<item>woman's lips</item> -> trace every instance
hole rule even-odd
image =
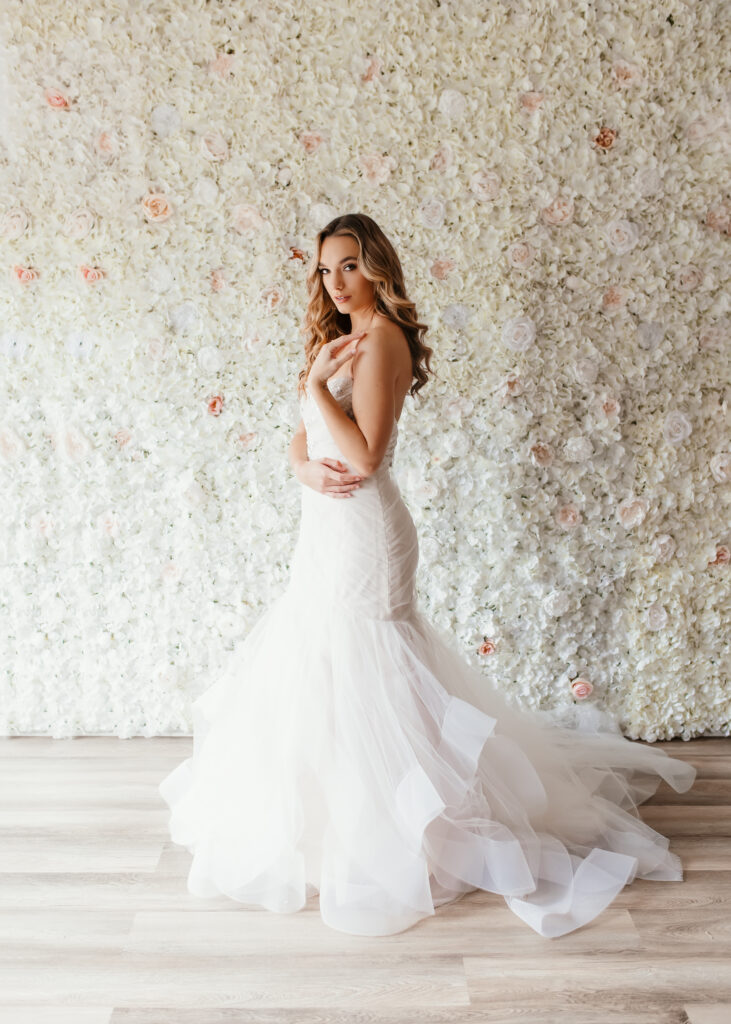
[[[348,295],[341,298],[339,298],[335,297],[335,301],[341,303],[349,300],[350,296]]]

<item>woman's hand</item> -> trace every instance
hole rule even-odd
[[[367,328],[354,333],[340,336],[322,345],[310,369],[308,381],[312,386],[325,386],[327,381],[337,369],[356,353],[358,341],[367,332]]]
[[[359,487],[362,477],[351,473],[343,463],[336,459],[324,458],[317,460],[308,460],[299,465],[296,474],[297,479],[302,483],[318,492],[336,498],[351,497],[353,491]]]

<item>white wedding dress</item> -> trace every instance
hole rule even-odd
[[[636,807],[653,794],[663,779],[679,793],[692,787],[696,769],[664,751],[628,741],[609,715],[590,705],[571,705],[568,714],[522,710],[507,701],[418,608],[415,589],[418,549],[416,529],[391,470],[399,427],[395,420],[385,459],[351,498],[335,499],[302,486],[301,521],[288,586],[228,656],[225,673],[193,702],[194,750],[158,787],[170,810],[170,836],[193,854],[186,888],[197,897],[224,895],[243,904],[282,913],[296,912],[318,892],[321,918],[329,927],[357,935],[386,935],[407,929],[442,905],[478,888],[500,895],[511,910],[543,937],[557,937],[593,920],[632,879],[682,880],[682,865],[664,837],[641,820]],[[317,402],[308,394],[301,399],[309,458],[345,458],[328,431]],[[327,386],[352,418],[352,378],[335,376]]]

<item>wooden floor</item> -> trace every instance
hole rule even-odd
[[[396,936],[368,938],[338,933],[321,923],[315,895],[304,910],[290,916],[245,909],[224,898],[201,901],[184,888],[191,855],[167,838],[167,809],[157,791],[157,782],[193,749],[191,739],[44,738],[0,738],[0,1024],[330,1024],[481,1024],[487,1022],[539,1024],[665,1024],[731,1024],[731,738],[656,744],[698,768],[698,779],[689,794],[679,795],[665,785],[641,810],[644,820],[669,837],[686,870],[683,882],[634,881],[593,923],[553,941],[537,935],[494,894],[478,891]]]

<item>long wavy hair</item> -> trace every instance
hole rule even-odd
[[[298,376],[298,393],[303,393],[310,369],[322,345],[344,334],[351,333],[351,316],[339,310],[326,290],[318,268],[323,240],[330,235],[348,235],[354,238],[359,250],[358,265],[363,276],[373,282],[376,313],[384,315],[403,329],[412,355],[413,379],[408,393],[414,395],[428,382],[428,374],[439,376],[429,367],[433,350],[422,341],[429,326],[418,320],[414,303],[407,297],[401,263],[392,244],[373,219],[363,213],[352,213],[335,217],[317,234],[315,248],[307,273],[306,281],[308,301],[300,333],[304,335],[305,364]]]

